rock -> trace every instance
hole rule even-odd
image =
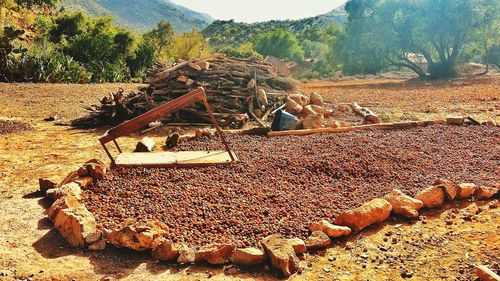
[[[454,200],[456,197],[460,192],[460,187],[445,179],[439,179],[435,181],[434,185],[441,187],[445,193],[447,199],[450,200]]]
[[[484,126],[494,127],[498,126],[496,122],[492,120],[488,120],[490,121],[485,121],[480,124]]]
[[[156,142],[152,139],[148,137],[144,137],[141,141],[138,142],[134,151],[135,152],[151,152],[155,149],[156,145]]]
[[[171,149],[178,146],[180,135],[177,133],[171,134],[173,135],[168,136],[165,142],[165,146],[167,149]]]
[[[333,121],[329,122],[326,126],[330,128],[339,128],[341,127],[341,123],[338,121]]]
[[[296,92],[296,93],[289,95],[289,99],[291,99],[297,103],[301,106],[303,107],[309,104],[310,103],[310,99],[306,96],[300,93]]]
[[[95,180],[91,177],[80,177],[76,179],[73,182],[78,184],[81,188],[86,188],[93,185],[93,180]]]
[[[312,115],[308,115],[303,121],[303,125],[304,129],[314,129],[322,127],[323,123],[325,119],[323,115],[321,114],[310,114]]]
[[[102,239],[103,237],[102,233],[101,231],[97,231],[89,234],[85,237],[85,241],[87,244],[91,244],[96,242]]]
[[[288,277],[298,269],[299,261],[291,243],[280,235],[271,235],[263,239],[261,243],[265,251],[270,258],[272,266],[276,268],[281,270],[285,277],[289,278]]]
[[[500,281],[500,276],[485,266],[483,265],[478,265],[480,266],[476,266],[476,273],[478,277],[481,281]]]
[[[351,229],[349,227],[343,226],[334,225],[325,220],[320,221],[312,224],[309,228],[311,232],[320,231],[324,232],[325,234],[331,238],[334,238],[342,236],[348,235],[351,233]]]
[[[316,113],[317,113],[321,114],[328,118],[329,116],[330,118],[333,114],[333,110],[330,110],[320,106],[316,105],[310,105],[310,108]]]
[[[471,183],[462,183],[458,185],[460,188],[459,198],[467,198],[471,197],[474,193],[477,187],[475,184]]]
[[[61,210],[71,208],[76,208],[82,203],[80,203],[78,198],[72,195],[66,195],[68,196],[63,196],[56,200],[47,211],[48,218],[53,222]]]
[[[285,108],[286,112],[287,112],[294,115],[296,115],[303,111],[303,106],[302,106],[296,102],[292,99],[291,98],[287,98]]]
[[[258,265],[264,263],[267,257],[264,251],[258,248],[250,247],[246,248],[237,248],[233,253],[231,258],[231,262],[234,264],[242,266],[251,266]]]
[[[337,108],[338,111],[343,112],[349,112],[351,111],[351,107],[347,105],[338,105]]]
[[[235,245],[225,244],[216,244],[204,246],[197,251],[195,255],[195,261],[197,262],[204,261],[210,264],[217,265],[222,265],[228,263],[236,247]]]
[[[267,95],[265,91],[265,90],[260,88],[257,92],[257,98],[260,104],[265,106],[269,105]]]
[[[495,199],[494,201],[493,199],[493,201],[489,203],[489,208],[491,209],[495,209],[499,207],[500,205],[499,201]]]
[[[236,249],[233,254],[231,258],[231,262],[237,265],[242,266],[253,266],[261,264],[265,261],[265,255],[263,251],[259,249],[255,248],[245,248],[241,249]]]
[[[313,110],[312,105],[307,105],[303,107],[303,109],[300,114],[305,117],[306,117],[312,114],[316,114],[317,112]]]
[[[191,264],[195,262],[195,257],[196,253],[195,249],[188,246],[184,244],[180,244],[179,249],[179,256],[177,260],[177,263],[182,264]]]
[[[289,239],[289,241],[292,245],[296,254],[302,254],[307,252],[307,249],[305,243],[302,239],[296,238],[291,238],[293,239]]]
[[[39,179],[39,191],[43,194],[45,194],[47,190],[57,188],[59,185],[56,183],[48,179],[40,178]]]
[[[404,216],[410,218],[415,218],[419,216],[418,210],[420,210],[423,206],[423,202],[420,200],[411,197],[402,193],[399,189],[394,189],[387,195],[384,198],[391,204],[393,213]]]
[[[496,188],[488,187],[484,186],[481,186],[477,187],[474,193],[475,198],[479,200],[486,200],[492,198],[498,191],[498,189]]]
[[[314,231],[305,241],[306,246],[308,250],[312,250],[324,248],[330,245],[331,241],[329,237],[324,232],[320,231]]]
[[[334,223],[338,225],[346,226],[350,227],[354,231],[359,231],[368,226],[375,223],[381,222],[385,220],[389,217],[392,210],[392,205],[385,199],[378,198],[370,201],[355,209],[347,211],[342,213],[336,218]]]
[[[78,200],[81,200],[81,192],[82,192],[80,187],[77,183],[71,182],[57,188],[50,189],[46,191],[46,197],[56,200],[65,196],[70,195],[74,197]]]
[[[181,246],[179,244],[175,244],[163,238],[161,242],[152,250],[152,255],[154,259],[164,261],[173,261],[179,258],[179,250]]]
[[[85,245],[85,237],[91,233],[96,232],[96,223],[95,218],[92,213],[87,210],[83,204],[81,204],[76,207],[69,207],[65,209],[60,210],[57,214],[54,220],[54,226],[58,231],[67,241],[71,246],[76,247],[83,248]]]
[[[445,194],[442,188],[437,186],[431,186],[427,188],[418,193],[415,197],[417,199],[422,201],[424,205],[424,207],[431,208],[441,206],[443,203],[445,198]]]
[[[163,223],[155,221],[151,221],[145,224],[132,225],[134,224],[125,226],[121,229],[112,231],[106,235],[106,239],[112,244],[117,247],[124,247],[132,249],[138,251],[144,251],[149,250],[154,248],[154,243],[156,239],[158,239],[167,233],[167,228]]]
[[[87,168],[85,166],[81,166],[76,172],[78,177],[85,177],[89,176],[89,174]]]
[[[107,172],[107,168],[105,164],[101,161],[96,159],[91,159],[84,164],[84,166],[87,171],[89,176],[95,179],[103,179],[105,176]]]
[[[100,240],[99,240],[90,244],[89,243],[88,249],[94,251],[101,251],[105,249],[106,247],[106,240],[102,239]]]
[[[450,117],[446,119],[446,121],[448,124],[455,125],[463,125],[465,123],[465,119],[466,118],[457,116],[455,117]]]
[[[324,102],[323,98],[320,94],[313,92],[310,96],[310,102],[314,105],[320,106],[322,107],[324,106]]]
[[[340,127],[352,127],[354,124],[351,122],[340,121],[339,124],[340,122]]]

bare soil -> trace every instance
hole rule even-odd
[[[270,280],[279,278],[276,272],[265,267],[250,270],[201,266],[174,266],[153,261],[148,253],[136,253],[127,250],[111,248],[103,252],[92,252],[71,248],[53,228],[45,213],[49,203],[37,194],[38,177],[46,177],[59,181],[84,162],[92,158],[107,160],[96,139],[104,130],[83,131],[55,125],[83,115],[82,105],[95,103],[108,92],[117,90],[120,86],[133,91],[139,85],[94,85],[0,84],[0,119],[12,119],[30,124],[35,130],[0,136],[0,276],[0,280],[97,280],[102,279],[151,280]],[[300,275],[291,276],[290,280],[402,280],[402,271],[412,273],[412,280],[474,280],[474,264],[484,263],[495,270],[499,270],[500,220],[499,209],[490,207],[485,203],[478,203],[479,209],[473,217],[466,216],[472,203],[462,202],[448,205],[442,210],[424,213],[425,218],[412,223],[393,219],[382,225],[372,227],[354,237],[337,241],[329,249],[304,257],[305,271]],[[432,119],[449,115],[466,114],[485,120],[499,120],[500,78],[496,76],[477,79],[464,79],[436,82],[408,82],[396,80],[355,80],[335,82],[315,82],[302,85],[304,91],[319,91],[335,102],[347,102],[372,103],[377,112],[385,115],[385,121],[408,119]],[[140,135],[120,140],[124,147],[131,151]],[[55,122],[46,122],[42,119],[55,114],[62,118]],[[471,177],[480,177],[482,170],[470,171]],[[163,136],[154,136],[159,141],[165,140]],[[494,149],[483,143],[484,150]]]

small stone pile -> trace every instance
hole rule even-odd
[[[30,131],[34,129],[29,125],[25,123],[11,120],[0,120],[0,135],[4,134],[8,134],[25,131]]]

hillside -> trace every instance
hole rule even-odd
[[[287,30],[293,33],[299,33],[312,26],[326,27],[332,24],[345,24],[346,20],[347,20],[344,5],[325,14],[298,20],[274,20],[265,22],[251,23],[243,23],[232,20],[225,21],[219,20],[214,21],[202,31],[205,37],[209,38],[211,46],[218,48],[227,46],[231,46],[235,47],[243,43],[251,41],[255,35],[267,30],[275,28],[279,28]]]
[[[176,32],[183,32],[191,30],[193,28],[200,30],[209,25],[213,20],[210,16],[189,9],[176,4],[168,0],[149,0],[145,1],[125,0],[63,0],[60,5],[66,10],[73,11],[82,11],[92,16],[112,15],[115,19],[116,23],[122,26],[138,32],[143,32],[154,27],[156,23],[163,19],[169,20]]]

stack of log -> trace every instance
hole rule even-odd
[[[139,115],[159,105],[177,98],[200,86],[205,89],[208,101],[219,124],[224,127],[241,128],[249,119],[254,119],[260,123],[267,121],[271,112],[284,103],[288,92],[294,89],[293,81],[280,76],[274,67],[265,61],[228,58],[221,55],[216,55],[207,58],[182,62],[175,65],[158,65],[149,76],[148,81],[150,86],[139,91],[126,94],[122,90],[102,99],[100,105],[88,107],[88,116],[73,121],[72,125],[76,127],[97,127],[109,125],[114,125]],[[167,116],[166,121],[170,123],[192,125],[210,123],[210,118],[201,104],[189,107],[180,111],[172,116]]]

